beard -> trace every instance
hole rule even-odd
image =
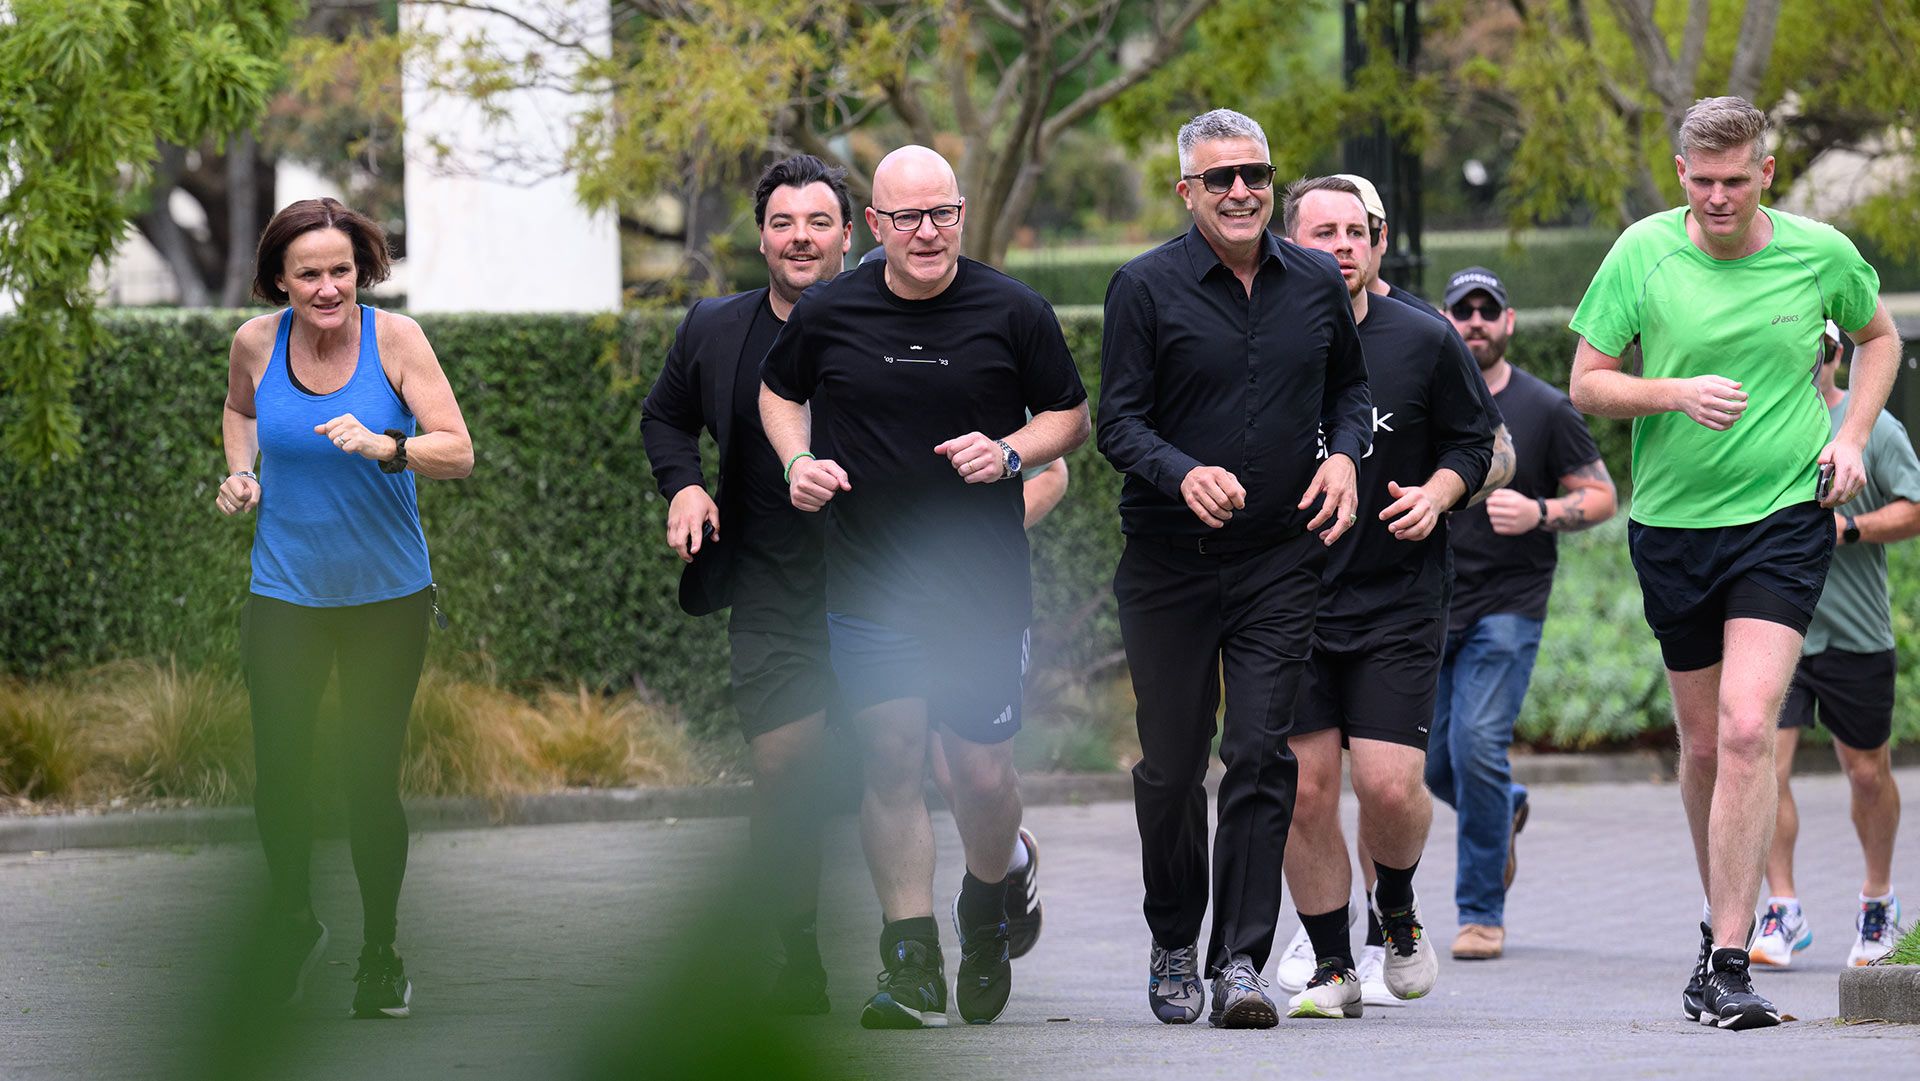
[[[1465,338],[1468,348],[1473,355],[1480,370],[1484,372],[1495,366],[1503,359],[1507,343],[1504,339],[1496,341],[1490,338]]]

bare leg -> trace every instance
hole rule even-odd
[[[1803,636],[1792,628],[1765,620],[1738,618],[1727,621],[1717,724],[1718,755],[1708,834],[1710,875],[1708,893],[1716,947],[1744,948],[1775,819],[1777,788],[1773,759],[1777,726],[1786,691],[1798,661]]]
[[[1709,824],[1718,763],[1717,725],[1721,665],[1717,664],[1707,668],[1684,672],[1668,671],[1679,745],[1679,781],[1704,896],[1709,890]]]
[[[1797,839],[1799,823],[1796,804],[1790,786],[1790,778],[1800,730],[1796,728],[1780,728],[1777,734],[1775,751],[1778,807],[1767,867],[1768,893],[1778,897],[1797,897],[1793,874],[1793,855]]]
[[[965,853],[968,872],[978,881],[989,884],[1004,881],[1023,812],[1012,755],[1011,741],[989,744],[976,744],[943,730],[939,742],[945,745],[944,759],[950,767],[954,815]]]
[[[864,744],[865,791],[861,811],[861,838],[885,921],[931,916],[935,849],[923,788],[928,728],[925,699],[895,699],[863,709],[855,716]]]
[[[1836,751],[1849,780],[1852,794],[1852,817],[1862,846],[1866,867],[1866,876],[1861,891],[1867,897],[1882,897],[1891,891],[1891,862],[1900,814],[1900,796],[1891,769],[1889,745],[1868,751],[1856,750],[1836,742]]]
[[[1353,878],[1339,813],[1341,744],[1339,731],[1330,729],[1291,737],[1288,741],[1298,763],[1298,779],[1292,823],[1284,858],[1285,876],[1299,912],[1315,915],[1335,910],[1348,902]]]
[[[1424,783],[1425,753],[1417,748],[1379,740],[1355,739],[1351,741],[1352,780],[1362,809],[1360,824],[1360,844],[1363,868],[1371,872],[1374,857],[1390,869],[1413,866],[1422,856],[1432,820],[1432,802]]]

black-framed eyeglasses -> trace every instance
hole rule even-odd
[[[896,231],[909,232],[917,231],[924,220],[930,219],[936,228],[948,228],[957,224],[960,218],[964,200],[960,203],[939,205],[935,207],[889,211],[873,208],[876,214],[887,217]]]
[[[1450,306],[1449,310],[1455,320],[1465,323],[1477,312],[1485,321],[1490,322],[1498,320],[1506,310],[1504,306],[1491,300],[1475,303],[1466,300],[1462,300]]]
[[[1270,187],[1276,171],[1271,163],[1244,163],[1246,164],[1218,166],[1196,174],[1181,174],[1184,180],[1199,179],[1209,193],[1223,194],[1232,190],[1236,174],[1249,190],[1260,190]]]

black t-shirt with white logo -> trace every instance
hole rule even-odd
[[[1469,494],[1479,490],[1491,465],[1493,433],[1500,421],[1470,353],[1449,326],[1398,301],[1376,295],[1369,299],[1368,314],[1358,326],[1372,400],[1372,448],[1358,464],[1359,522],[1332,546],[1324,575],[1318,620],[1345,627],[1378,625],[1439,615],[1446,602],[1448,575],[1447,523],[1444,517],[1424,541],[1396,540],[1378,515],[1396,499],[1387,491],[1390,480],[1406,488],[1423,484],[1437,468],[1450,468],[1464,480]]]
[[[984,264],[962,258],[952,284],[929,300],[904,300],[886,287],[884,261],[863,265],[806,291],[764,361],[762,377],[773,393],[800,403],[821,395],[830,401],[829,440],[851,485],[828,504],[827,601],[828,609],[911,631],[1005,631],[1025,627],[1031,620],[1031,580],[1020,481],[968,485],[935,446],[975,430],[997,440],[1023,427],[1031,413],[1071,409],[1087,398],[1053,310],[1035,291]]]
[[[1545,620],[1557,559],[1556,534],[1540,530],[1516,536],[1503,536],[1493,532],[1484,504],[1461,510],[1452,516],[1452,545],[1455,579],[1449,628],[1457,633],[1490,614],[1514,614]],[[1508,487],[1527,497],[1552,498],[1558,494],[1561,479],[1602,457],[1586,423],[1562,391],[1515,366],[1505,387],[1495,397],[1513,442],[1516,455],[1515,475]]]

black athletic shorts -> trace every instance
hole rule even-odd
[[[797,634],[779,631],[730,629],[732,697],[740,719],[743,736],[748,740],[827,709],[836,691],[832,670],[825,624],[822,620],[812,634]]]
[[[1855,750],[1875,750],[1887,743],[1891,734],[1898,664],[1896,652],[1860,653],[1832,649],[1802,657],[1784,703],[1780,728],[1812,727],[1816,719],[1829,730],[1837,741]]]
[[[1356,738],[1378,740],[1426,749],[1445,639],[1445,616],[1437,615],[1360,630],[1320,624],[1315,629],[1312,652],[1302,684],[1292,733],[1305,734],[1330,729],[1341,730],[1343,747]]]
[[[1676,672],[1708,668],[1722,659],[1725,622],[1734,618],[1753,618],[1779,623],[1805,634],[1822,591],[1835,540],[1832,512],[1811,501],[1780,509],[1757,522],[1735,526],[1693,529],[1629,524],[1630,555],[1641,585],[1646,619],[1659,642],[1666,667]]]

